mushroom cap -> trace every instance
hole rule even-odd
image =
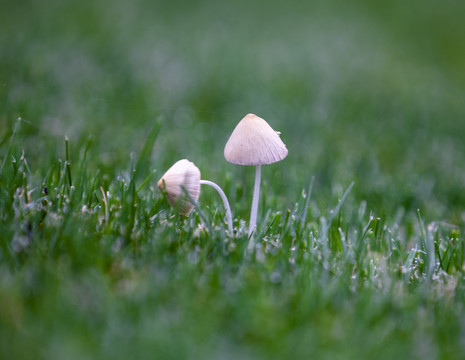
[[[181,185],[185,187],[187,191],[194,201],[198,200],[200,193],[200,180],[201,176],[200,171],[195,165],[195,164],[186,159],[182,159],[173,164],[160,179],[157,185],[161,191],[165,187],[168,203],[181,214],[186,216],[190,214],[194,206],[189,200],[183,190]]]
[[[288,153],[286,146],[282,141],[278,133],[272,129],[268,123],[263,119],[253,114],[248,114],[237,125],[230,137],[224,149],[224,156],[226,160],[234,164],[245,165],[259,165],[275,163],[285,158]]]

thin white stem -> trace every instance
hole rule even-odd
[[[208,185],[214,188],[219,194],[223,201],[226,211],[227,220],[228,224],[228,228],[231,234],[233,234],[232,217],[231,209],[229,203],[229,202],[224,192],[221,188],[220,186],[213,182],[208,180],[200,180],[200,184]]]
[[[252,203],[250,220],[249,229],[249,236],[252,234],[255,229],[258,211],[259,198],[260,194],[261,169],[261,165],[257,165],[256,168],[256,174],[254,188],[253,199]]]

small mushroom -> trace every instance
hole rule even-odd
[[[185,216],[189,215],[192,210],[194,205],[187,197],[182,188],[184,187],[194,202],[197,202],[200,194],[200,185],[206,185],[213,187],[219,194],[223,201],[226,211],[226,215],[228,223],[228,228],[232,236],[233,233],[232,220],[232,215],[229,202],[223,190],[214,182],[207,180],[200,180],[201,176],[200,171],[194,163],[186,159],[182,159],[171,166],[158,182],[158,186],[161,191],[164,187],[166,192],[168,203],[180,213]]]
[[[224,149],[224,156],[226,160],[234,164],[245,165],[256,165],[256,173],[249,229],[249,237],[255,229],[258,210],[261,174],[261,165],[269,164],[277,162],[283,159],[287,156],[288,152],[287,148],[280,138],[279,133],[273,130],[265,120],[253,114],[248,114],[237,125],[230,137]]]
[[[181,186],[184,186],[191,197],[194,201],[198,200],[200,193],[200,171],[195,164],[183,158],[170,167],[158,182],[158,186],[161,191],[165,187],[168,203],[182,215],[186,216],[190,214],[194,206],[185,195]]]

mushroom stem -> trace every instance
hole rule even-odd
[[[254,188],[253,199],[252,203],[250,220],[249,229],[249,236],[252,234],[255,229],[256,225],[257,216],[260,191],[261,171],[261,165],[257,165],[256,168],[256,174]]]
[[[214,188],[218,193],[222,199],[226,210],[227,221],[228,223],[228,228],[232,236],[233,233],[232,218],[232,216],[231,209],[229,203],[229,202],[224,192],[221,188],[220,186],[213,182],[208,180],[200,180],[200,184],[207,185],[208,185]]]

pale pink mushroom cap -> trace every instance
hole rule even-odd
[[[200,171],[194,164],[186,159],[180,160],[170,167],[158,182],[158,186],[161,190],[165,187],[168,203],[181,214],[186,216],[190,214],[194,206],[186,196],[181,186],[184,186],[187,191],[194,201],[198,200],[200,193],[200,180],[201,176]]]
[[[224,149],[224,156],[226,160],[234,164],[245,165],[261,165],[274,163],[284,159],[288,153],[286,146],[282,141],[278,133],[270,127],[270,125],[263,119],[253,114],[248,114],[237,125],[230,137]]]

